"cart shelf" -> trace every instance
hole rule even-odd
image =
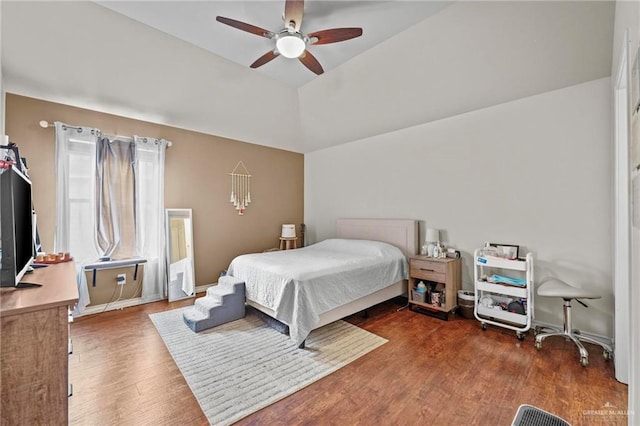
[[[489,308],[485,307],[481,305],[478,305],[478,315],[482,316],[486,322],[492,322],[498,320],[505,322],[517,324],[521,326],[525,326],[528,321],[527,315],[519,314],[499,309]],[[500,325],[506,325],[501,323]]]
[[[482,291],[506,295],[511,296],[518,298],[528,298],[529,293],[527,287],[519,287],[495,283],[491,283],[483,280],[476,281],[476,288]]]
[[[476,250],[476,254],[475,261],[476,265],[497,268],[507,269],[521,271],[526,271],[527,267],[527,259],[521,260],[515,260],[501,258],[490,256],[484,256],[478,255],[478,250]]]

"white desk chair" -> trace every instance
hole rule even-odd
[[[571,307],[571,300],[575,300],[587,308],[587,305],[578,299],[600,299],[600,295],[590,290],[574,287],[556,278],[551,278],[543,283],[537,290],[538,296],[553,297],[559,297],[563,299],[564,319],[564,329],[548,328],[552,331],[536,333],[535,346],[539,351],[542,347],[542,341],[548,337],[555,336],[562,336],[573,341],[579,349],[580,357],[580,364],[587,367],[588,361],[588,353],[581,341],[587,342],[601,346],[604,350],[603,355],[606,360],[610,360],[613,350],[609,345],[588,337],[581,335],[579,330],[572,328]],[[540,330],[536,327],[536,331]]]

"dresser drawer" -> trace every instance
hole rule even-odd
[[[447,264],[435,261],[416,259],[411,259],[410,264],[410,276],[414,278],[437,282],[446,282],[446,265]]]

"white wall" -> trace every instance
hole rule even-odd
[[[574,318],[583,330],[609,337],[613,335],[613,312],[610,219],[611,157],[610,78],[605,78],[446,119],[369,138],[305,155],[305,219],[311,241],[317,241],[334,235],[336,217],[412,218],[421,220],[421,239],[426,225],[441,229],[444,242],[463,251],[463,288],[472,288],[471,258],[473,250],[487,241],[517,244],[532,252],[536,259],[536,281],[548,276],[556,276],[577,285],[587,285],[597,287],[605,297],[592,303],[588,311],[577,305]],[[562,324],[561,300],[538,298],[536,302],[536,321]]]

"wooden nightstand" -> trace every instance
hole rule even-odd
[[[457,293],[461,286],[461,258],[435,258],[424,256],[414,256],[409,261],[410,267],[408,283],[408,300],[410,309],[419,312],[432,315],[442,319],[448,320],[448,313],[457,307]],[[424,301],[419,300],[414,293],[421,280],[427,287]]]

